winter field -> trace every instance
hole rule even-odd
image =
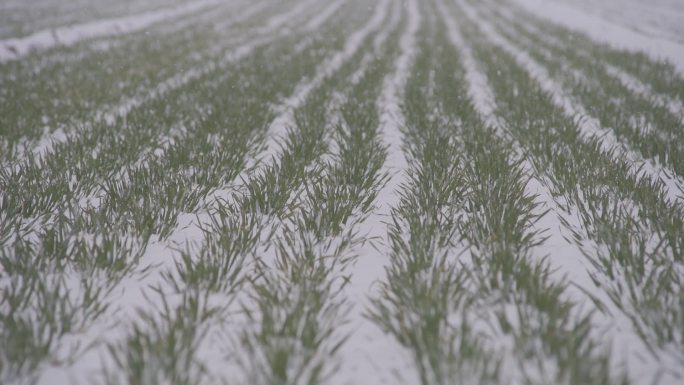
[[[499,0],[0,0],[0,384],[82,385],[381,385],[676,385],[684,382],[684,3],[679,1]]]

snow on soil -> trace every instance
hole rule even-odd
[[[579,304],[590,305],[590,300],[580,288],[594,292],[596,288],[591,279],[591,273],[580,249],[567,241],[563,234],[563,227],[558,217],[563,216],[566,222],[577,227],[581,227],[577,218],[570,215],[565,215],[553,199],[550,192],[539,179],[532,164],[509,133],[504,124],[496,114],[494,95],[486,75],[481,72],[470,47],[463,38],[454,19],[450,16],[442,0],[437,3],[439,13],[443,16],[447,29],[449,40],[459,53],[463,64],[469,95],[481,117],[490,126],[496,129],[499,135],[513,143],[513,148],[518,158],[523,160],[521,166],[530,178],[526,187],[525,194],[529,196],[536,196],[536,200],[541,206],[540,211],[550,210],[535,224],[535,229],[543,231],[543,236],[547,238],[544,243],[536,247],[533,255],[539,260],[546,257],[553,268],[555,279],[559,281],[568,280],[577,286],[569,286],[566,292],[567,299]],[[603,330],[609,322],[605,318],[601,323]],[[584,313],[589,309],[580,307],[579,312]]]
[[[70,46],[87,39],[120,35],[140,31],[150,26],[173,18],[177,18],[209,6],[219,4],[225,0],[199,0],[171,8],[147,12],[139,14],[94,21],[36,32],[28,36],[23,37],[0,40],[0,63],[23,58],[32,52],[45,50],[59,46]]]
[[[611,300],[603,290],[590,290],[595,287],[590,277],[592,273],[587,264],[583,263],[575,248],[567,243],[562,234],[557,231],[559,225],[547,215],[537,225],[552,229],[544,249],[549,255],[563,255],[563,257],[549,259],[553,266],[561,269],[554,274],[562,279],[562,274],[567,274],[568,278],[580,288],[588,289],[609,309],[608,316],[597,312],[593,318],[599,327],[599,331],[605,332],[612,344],[615,354],[613,365],[626,367],[632,379],[637,380],[641,378],[654,378],[662,371],[663,365],[676,365],[668,360],[656,360],[648,351],[649,349],[634,331],[630,320],[612,304]],[[546,92],[553,96],[554,103],[565,111],[568,116],[586,116],[581,106],[577,106],[568,96],[563,94],[559,85],[554,82],[543,67],[537,63],[525,52],[515,47],[501,35],[471,8],[463,4],[462,8],[469,19],[478,21],[478,26],[489,40],[513,56],[518,64],[530,74]],[[578,213],[566,213],[555,203],[548,190],[541,182],[532,179],[531,184],[527,186],[528,192],[539,195],[537,199],[550,208],[571,225],[581,229]],[[600,130],[594,119],[587,119],[583,125],[585,135],[593,135],[595,131]],[[581,291],[573,288],[572,299],[578,299],[587,297]],[[532,172],[533,168],[529,163],[524,167]],[[604,139],[604,146],[609,146],[611,142]],[[669,381],[675,381],[671,376]],[[571,258],[565,253],[570,253]]]
[[[154,267],[150,273],[141,278],[135,277],[124,279],[113,292],[118,293],[112,313],[104,316],[87,331],[77,337],[86,344],[100,340],[105,334],[107,341],[118,341],[125,330],[120,328],[112,329],[113,324],[124,325],[134,319],[135,309],[147,307],[147,300],[144,294],[150,292],[150,288],[162,283],[160,272],[172,270],[179,250],[184,250],[186,245],[200,245],[205,237],[202,228],[207,226],[210,222],[209,214],[198,215],[190,214],[183,214],[179,217],[177,228],[165,242],[159,242],[152,239],[140,262],[140,271]],[[102,364],[107,365],[108,360],[103,346],[99,345],[97,351],[90,352],[87,359],[81,359],[69,368],[55,367],[47,367],[41,377],[39,384],[48,384],[53,385],[72,384],[77,372],[81,378],[83,374],[98,372]],[[292,21],[317,0],[309,0],[301,3],[284,14],[275,15],[266,26],[261,28],[262,34],[272,33]],[[266,35],[245,43],[227,56],[231,63],[245,57],[257,47],[274,40],[277,35]],[[217,199],[227,198],[227,191],[216,191],[209,199],[208,203],[212,208]],[[186,71],[183,85],[190,80]],[[191,72],[196,77],[200,76],[195,72]],[[107,333],[102,333],[103,330],[111,330]],[[174,82],[169,84],[181,86]]]
[[[389,17],[384,23],[385,28],[382,28],[375,36],[372,41],[372,50],[367,50],[362,56],[356,69],[349,77],[346,86],[334,91],[331,96],[329,104],[327,108],[326,117],[330,127],[335,127],[343,123],[340,114],[340,109],[345,103],[349,102],[349,91],[359,84],[364,78],[368,72],[371,65],[381,54],[391,33],[395,32],[401,19],[402,9],[398,6],[394,6]],[[337,140],[328,140],[328,153],[323,157],[333,161],[339,154],[339,149]]]
[[[214,31],[220,33],[230,27],[235,23],[240,21],[249,20],[254,16],[263,11],[270,5],[267,1],[254,3],[246,0],[246,4],[238,6],[239,12],[231,12],[230,16],[222,20],[216,21],[212,21],[211,25]],[[195,24],[195,21],[191,22]]]
[[[650,86],[623,70],[605,61],[603,64],[608,74],[622,83],[626,88],[648,100],[652,100],[656,104],[664,106],[674,115],[684,119],[684,106],[681,100],[662,94],[656,92]],[[560,47],[566,45],[555,37],[547,34],[541,29],[530,23],[523,23],[519,25],[529,33],[539,36],[548,43],[555,46]],[[585,50],[578,49],[576,53],[581,57],[590,61],[592,53]],[[510,22],[515,22],[514,13],[502,12],[501,15]]]
[[[680,0],[604,0],[600,1],[590,0],[559,0],[574,7],[599,16],[614,23],[626,26],[639,32],[648,35],[666,38],[684,44],[684,3]]]
[[[347,0],[337,0],[335,1],[331,1],[329,5],[323,10],[312,18],[309,21],[304,27],[304,31],[308,32],[312,32],[317,30],[327,22],[341,7]]]
[[[310,93],[320,86],[324,81],[337,73],[345,63],[352,59],[369,36],[380,28],[386,18],[389,4],[389,0],[381,0],[374,13],[368,23],[348,37],[342,50],[327,58],[316,70],[311,80],[302,83],[297,86],[295,92],[284,101],[278,108],[280,112],[270,125],[268,130],[269,134],[267,140],[265,158],[270,158],[271,155],[278,157],[277,153],[287,134],[287,129],[295,126],[294,111],[303,105]]]
[[[658,105],[664,106],[674,115],[680,118],[680,120],[684,121],[684,104],[679,100],[657,93],[649,86],[630,74],[619,68],[607,63],[605,65],[607,73],[617,79],[628,89],[632,92],[641,96],[645,99],[654,101]]]
[[[583,33],[597,41],[607,43],[617,48],[646,53],[655,59],[666,59],[673,63],[681,74],[684,75],[684,45],[661,37],[649,36],[624,26],[619,25],[566,4],[554,1],[536,0],[513,0],[533,14],[558,24]]]
[[[601,126],[597,118],[590,115],[586,112],[585,108],[565,93],[559,83],[552,79],[547,70],[526,52],[520,49],[495,31],[495,29],[471,8],[463,6],[470,19],[478,21],[478,26],[491,42],[498,46],[513,57],[517,63],[529,73],[532,78],[536,80],[540,87],[551,96],[553,102],[556,106],[564,111],[565,115],[574,119],[581,116],[579,128],[584,138],[598,137],[602,149],[606,151],[616,149],[620,155],[629,160],[632,165],[632,171],[642,173],[662,182],[664,187],[667,199],[671,202],[675,202],[681,200],[682,189],[684,185],[683,181],[668,170],[651,159],[645,159],[638,153],[630,149],[624,144],[618,140],[613,131]]]
[[[152,89],[147,89],[134,96],[122,100],[118,105],[106,107],[95,112],[92,119],[88,123],[82,124],[74,124],[73,127],[90,127],[94,121],[105,121],[111,123],[115,122],[117,117],[125,117],[134,109],[144,104],[162,97],[175,90],[209,73],[218,71],[233,63],[243,59],[257,49],[274,41],[288,31],[287,26],[298,20],[304,10],[310,7],[317,0],[308,0],[300,3],[283,14],[279,14],[271,18],[268,23],[257,30],[252,38],[227,51],[225,55],[221,58],[187,70],[169,77]],[[62,128],[48,133],[41,138],[32,150],[35,155],[43,155],[49,153],[54,145],[64,142],[68,137]],[[253,7],[261,7],[257,4],[243,10],[240,15],[251,13]]]
[[[346,290],[354,307],[348,315],[351,321],[347,326],[350,338],[340,351],[343,376],[332,378],[335,384],[419,383],[408,353],[392,336],[386,335],[363,315],[377,291],[377,282],[383,278],[390,253],[387,226],[393,210],[399,203],[399,193],[408,165],[402,149],[402,128],[405,124],[402,106],[405,86],[415,63],[421,17],[418,0],[406,0],[407,26],[400,38],[400,53],[393,72],[384,79],[382,95],[378,101],[381,134],[388,154],[383,170],[392,177],[378,195],[376,212],[362,225],[360,232],[377,241],[364,247],[352,270],[351,283]],[[25,37],[0,40],[0,63],[23,58],[32,52],[72,45],[84,40],[130,33],[221,3],[222,0],[201,0],[172,8],[41,31]],[[542,17],[584,32],[594,39],[610,43],[618,47],[647,52],[655,57],[669,59],[684,75],[684,45],[660,36],[647,36],[634,30],[589,14],[569,5],[539,0],[514,0]],[[386,22],[391,0],[381,0],[366,25],[349,36],[342,50],[331,55],[318,68],[310,79],[298,85],[294,93],[282,103],[281,112],[269,128],[265,157],[277,147],[286,128],[293,124],[293,111],[303,103],[308,95],[352,59],[369,36],[378,32],[374,51],[386,40],[393,22]],[[98,112],[95,119],[111,120],[210,72],[219,70],[245,57],[258,48],[274,41],[311,7],[316,0],[305,0],[284,13],[273,17],[259,28],[255,36],[242,43],[219,60],[175,75],[153,89],[124,101],[119,105]],[[549,255],[558,278],[567,277],[580,287],[595,293],[610,308],[614,308],[605,294],[592,290],[591,271],[582,260],[581,251],[564,238],[559,219],[548,213],[536,226],[547,230],[548,241],[535,251],[539,256]],[[469,95],[487,123],[498,128],[502,136],[509,135],[495,114],[495,103],[486,76],[480,71],[471,51],[442,0],[438,0],[438,8],[447,25],[449,41],[459,50],[465,69]],[[130,278],[119,284],[116,308],[82,335],[72,337],[87,344],[107,334],[107,341],[121,338],[122,328],[105,333],[114,321],[129,319],[135,308],[147,305],[141,293],[149,291],[149,286],[160,282],[159,274],[149,274],[142,280]],[[542,66],[501,36],[472,9],[462,4],[467,16],[477,22],[489,39],[510,54],[553,97],[553,101],[569,116],[586,116],[584,109],[565,94]],[[657,377],[658,365],[645,350],[640,338],[633,333],[630,321],[615,309],[611,318],[596,319],[601,324],[613,323],[616,329],[608,336],[617,342],[614,347],[617,359],[624,359],[633,378],[637,380]],[[163,261],[154,271],[162,271],[174,263],[177,249],[188,243],[199,244],[205,239],[200,227],[208,218],[185,213],[180,217],[177,229],[167,241],[151,243],[141,262],[144,268]],[[72,369],[50,368],[43,373],[40,384],[73,384],[73,376],[100,370],[103,351],[83,357]],[[546,187],[537,178],[531,178],[526,192],[537,196],[537,200],[571,225],[580,228],[579,215],[563,214]],[[323,10],[302,24],[305,31],[317,30],[334,16],[346,0],[338,0],[329,3]],[[627,152],[629,157],[646,165],[645,172],[663,179],[668,188],[670,198],[675,200],[682,182],[671,178],[637,155]],[[596,119],[587,118],[582,125],[583,133],[588,136],[601,134],[605,148],[617,145],[617,140],[598,125]],[[638,80],[614,68],[608,70],[634,92],[648,95],[652,91]],[[38,155],[50,152],[53,144],[67,139],[66,133],[59,129],[44,138],[34,150]],[[260,12],[265,4],[257,4],[245,9],[243,15]],[[666,100],[668,107],[681,113],[681,102]],[[217,191],[209,199],[224,199],[229,195],[227,191]],[[575,299],[586,298],[581,290],[573,288],[570,295]],[[360,70],[365,70],[372,56],[365,55],[361,61]],[[533,166],[527,160],[522,166],[534,176]],[[351,77],[360,79],[362,74],[356,73]]]
[[[405,118],[401,109],[405,86],[414,64],[417,51],[417,35],[421,21],[421,17],[417,0],[410,0],[407,5],[408,26],[400,38],[400,55],[397,60],[394,73],[388,75],[384,81],[383,90],[378,103],[380,114],[380,131],[387,150],[387,157],[383,171],[389,173],[391,179],[378,194],[376,211],[361,227],[360,234],[367,234],[367,239],[379,240],[365,246],[361,251],[353,268],[347,293],[354,306],[349,315],[350,339],[341,347],[342,369],[346,376],[335,379],[340,385],[361,384],[406,383],[410,384],[417,383],[417,373],[411,364],[409,353],[391,336],[384,334],[381,329],[364,316],[365,311],[369,308],[371,299],[377,295],[378,283],[383,277],[390,253],[387,226],[391,219],[391,211],[399,202],[399,190],[405,178],[404,174],[408,168],[407,161],[402,150],[402,135],[401,130],[405,124]]]
[[[267,133],[266,145],[262,153],[255,156],[251,163],[259,162],[264,159],[280,158],[276,152],[280,147],[287,129],[294,126],[294,110],[302,106],[309,94],[322,85],[325,80],[339,72],[343,66],[351,60],[361,48],[363,44],[372,34],[377,32],[385,23],[389,8],[393,2],[387,0],[381,0],[376,6],[373,14],[366,24],[349,36],[341,50],[330,55],[320,64],[311,78],[301,83],[296,87],[294,92],[281,103],[281,112],[270,124]],[[254,254],[259,255],[261,262],[268,266],[272,266],[276,257],[276,251],[274,247],[264,240],[258,245]],[[274,226],[275,238],[279,237],[283,228],[282,224],[272,223],[272,218],[263,217],[261,220]],[[237,373],[242,372],[237,368],[232,368],[232,372],[228,369],[219,371],[227,378],[236,379]],[[249,180],[249,175],[245,174],[236,179],[240,181],[233,189],[238,190],[244,189],[242,184]],[[317,23],[323,25],[335,12],[322,12],[327,15],[327,19],[317,19]],[[226,197],[230,202],[233,197],[227,197],[227,191],[217,191],[214,195]],[[260,168],[254,169],[250,166],[250,175],[257,175],[261,172]],[[327,9],[337,8],[333,2]],[[220,362],[216,364],[225,366],[225,362]],[[209,355],[203,354],[210,358],[209,363],[212,361]],[[262,161],[260,165],[266,165]]]

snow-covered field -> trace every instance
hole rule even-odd
[[[0,0],[0,384],[183,384],[296,385],[335,384],[675,385],[684,383],[684,28],[684,5],[675,0],[644,2],[633,0],[120,0]]]

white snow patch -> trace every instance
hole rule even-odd
[[[590,14],[599,16],[609,21],[619,24],[647,35],[656,36],[675,41],[679,43],[684,43],[684,5],[680,0],[651,0],[647,1],[637,0],[604,0],[600,1],[590,0],[560,0],[572,6],[583,10]]]
[[[476,14],[474,10],[464,5],[464,10],[470,19],[478,21],[478,26],[491,42],[498,46],[513,57],[518,64],[529,73],[532,78],[538,83],[541,89],[550,95],[554,104],[564,111],[565,115],[572,118],[579,118],[579,129],[585,138],[599,138],[601,149],[607,151],[615,148],[619,155],[630,161],[632,171],[636,172],[638,170],[656,180],[662,180],[667,199],[671,202],[676,202],[682,200],[684,182],[666,168],[656,163],[651,159],[645,159],[638,153],[630,149],[618,140],[612,131],[601,126],[597,118],[589,115],[584,108],[563,91],[561,86],[549,75],[547,70],[537,62],[526,52],[516,47],[502,36],[496,32],[490,24]]]
[[[680,100],[654,91],[650,86],[623,70],[605,61],[604,66],[608,74],[622,83],[627,88],[631,91],[642,96],[646,99],[651,100],[656,104],[664,106],[674,115],[684,120],[684,106]],[[542,30],[531,23],[520,23],[520,26],[530,33],[538,36],[544,40],[549,44],[559,47],[565,46],[559,39],[546,33]],[[586,50],[582,50],[578,48],[576,53],[583,58],[590,60],[592,53]],[[515,23],[513,12],[501,12],[500,15],[510,22]]]
[[[662,38],[645,35],[627,27],[621,26],[605,20],[600,17],[589,14],[569,5],[554,1],[536,0],[514,0],[518,4],[540,17],[583,33],[595,40],[607,43],[617,48],[646,53],[656,60],[666,59],[673,63],[682,75],[684,73],[684,45]]]
[[[142,30],[154,24],[178,17],[212,5],[219,4],[225,0],[197,0],[197,1],[184,4],[176,7],[115,18],[93,21],[81,24],[40,31],[24,37],[0,40],[0,63],[23,58],[32,52],[46,50],[58,46],[70,46],[87,39],[126,34]]]

